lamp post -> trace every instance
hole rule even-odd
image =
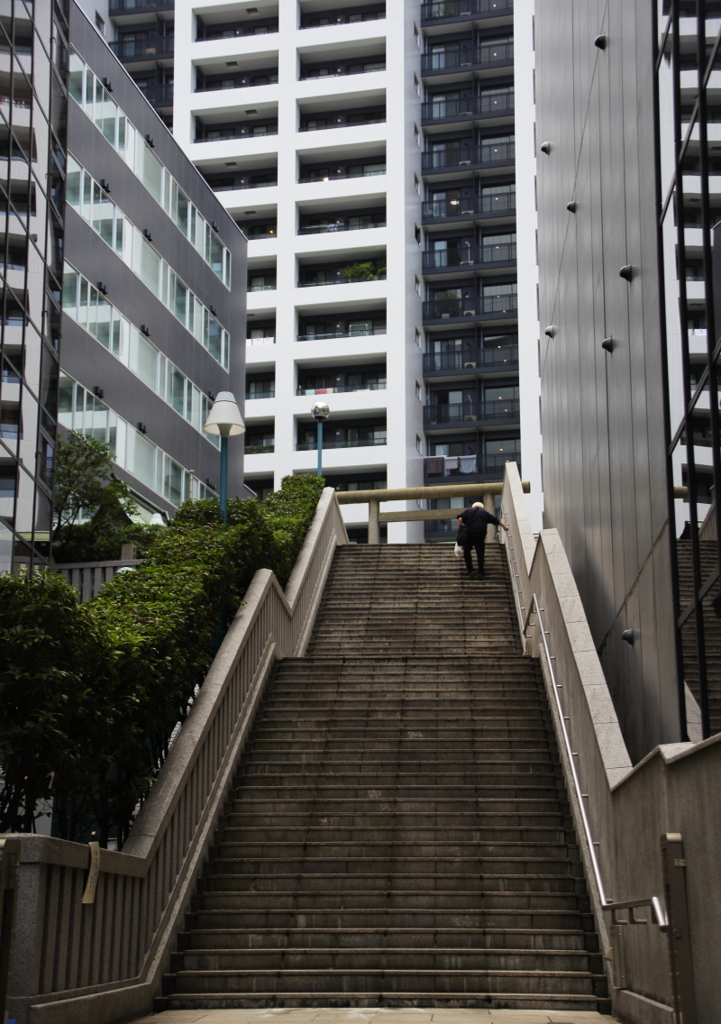
[[[312,407],[311,412],[317,423],[317,475],[322,477],[322,456],[323,434],[323,424],[330,414],[329,406],[323,402],[317,402]]]
[[[227,526],[227,487],[228,465],[228,438],[245,432],[245,426],[237,404],[232,392],[219,392],[211,408],[204,427],[205,432],[220,437],[221,441],[220,503],[220,510],[223,526]]]

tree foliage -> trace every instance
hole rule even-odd
[[[63,838],[85,841],[90,824],[103,845],[112,837],[123,843],[138,801],[143,798],[166,755],[172,730],[185,718],[216,649],[221,613],[228,620],[234,615],[257,568],[272,568],[284,586],[311,522],[323,484],[322,478],[307,475],[285,478],[281,489],[264,501],[232,499],[228,504],[228,528],[221,527],[217,500],[185,502],[168,528],[159,528],[145,560],[136,571],[116,576],[95,600],[79,606],[73,590],[59,576],[0,577],[0,765],[6,785],[0,798],[0,830],[30,831],[36,800],[49,796],[52,772],[56,829]]]

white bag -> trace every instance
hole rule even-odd
[[[456,543],[454,547],[454,555],[458,558],[462,557],[464,553],[463,547]]]

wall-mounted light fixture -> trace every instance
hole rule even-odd
[[[567,204],[566,209],[570,212],[575,214],[577,209],[577,202],[574,200]]]
[[[140,329],[141,333],[142,333],[146,336],[150,337],[150,329],[145,324],[141,324]]]
[[[605,50],[607,43],[607,36],[604,34],[600,34],[595,37],[594,41],[594,45],[601,50]]]
[[[552,145],[551,141],[546,141],[541,144],[540,149],[544,154],[549,155],[551,151]]]
[[[108,290],[103,281],[98,281],[97,286],[98,290],[101,294],[106,295]]]
[[[549,325],[544,329],[544,334],[550,338],[554,338],[556,335],[557,329],[555,325]]]
[[[635,631],[632,629],[625,629],[621,635],[621,639],[628,643],[631,646],[633,646],[635,642]]]
[[[108,194],[110,194],[111,190],[109,183],[103,178],[101,178],[100,183],[100,188]]]
[[[146,239],[151,242],[152,242],[152,235],[149,229],[148,228],[144,228],[143,230],[143,234]]]
[[[146,134],[145,139],[147,143],[151,148],[155,147],[154,139],[152,138],[150,134]]]
[[[98,399],[103,399],[104,395],[103,389],[96,385],[93,389],[93,393]]]
[[[625,265],[619,270],[619,274],[625,281],[631,282],[634,275],[634,269],[632,265]]]
[[[614,340],[612,336],[610,336],[602,340],[601,346],[606,352],[612,353],[614,347]]]
[[[147,434],[147,425],[142,422],[138,422],[137,427],[138,431],[144,435]]]

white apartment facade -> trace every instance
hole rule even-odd
[[[249,239],[245,480],[261,496],[279,485],[283,475],[315,471],[317,456],[311,406],[322,399],[332,410],[324,429],[323,472],[339,490],[500,480],[506,458],[521,462],[522,476],[532,479],[536,526],[540,526],[541,495],[533,119],[533,0],[357,0],[198,0],[192,4],[112,0],[107,12],[115,37],[111,45]],[[447,539],[448,527],[399,522],[386,529],[389,542]],[[344,506],[351,537],[363,538],[368,506]],[[514,153],[514,92],[523,135]],[[523,65],[514,68],[514,35],[522,49]]]

